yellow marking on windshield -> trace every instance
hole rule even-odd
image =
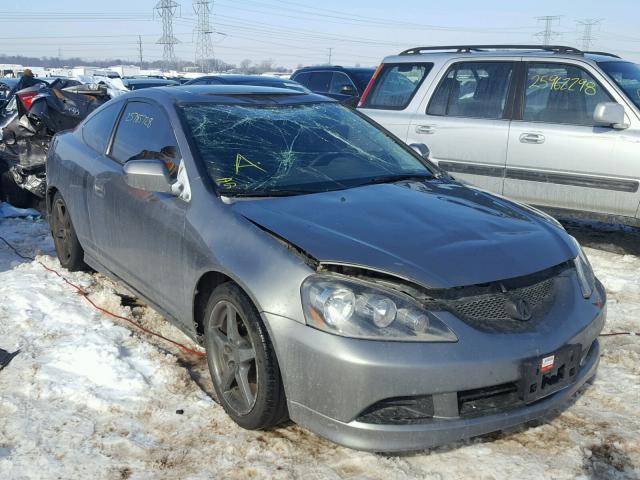
[[[233,178],[227,177],[225,178],[220,178],[216,179],[216,183],[217,182],[226,188],[232,188],[237,187],[237,183],[235,182]]]
[[[235,165],[236,169],[235,170],[238,175],[240,168],[252,167],[267,173],[263,168],[247,159],[246,157],[239,153],[236,156]]]

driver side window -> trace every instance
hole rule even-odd
[[[171,178],[176,178],[181,157],[173,131],[164,111],[157,106],[145,102],[133,101],[128,103],[120,120],[113,143],[110,157],[122,164],[132,160],[143,160],[154,159],[163,161],[169,171]]]

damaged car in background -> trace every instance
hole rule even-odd
[[[323,96],[284,89],[248,86],[186,86],[133,91],[96,110],[75,130],[56,135],[47,158],[47,208],[56,251],[62,265],[72,271],[91,267],[121,281],[204,347],[218,400],[235,423],[247,429],[270,429],[289,418],[330,440],[353,448],[383,452],[420,449],[518,425],[565,407],[569,399],[595,374],[599,359],[598,337],[607,316],[605,293],[579,244],[552,218],[531,208],[461,184],[417,153],[427,151],[422,144],[411,148],[361,114]]]
[[[85,77],[78,79],[56,78],[51,83],[43,82],[21,90],[12,95],[10,88],[4,88],[0,106],[0,172],[1,178],[0,191],[2,198],[19,207],[35,207],[44,196],[46,191],[45,162],[48,148],[52,137],[58,132],[74,128],[91,112],[113,97],[127,90],[119,79]],[[4,83],[5,87],[16,86],[11,83]]]

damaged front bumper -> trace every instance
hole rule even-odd
[[[361,450],[386,452],[422,449],[515,426],[551,413],[565,406],[567,400],[595,374],[599,359],[598,336],[603,327],[606,316],[604,289],[599,285],[602,303],[586,301],[581,297],[574,278],[564,286],[563,301],[556,302],[548,313],[547,322],[535,331],[515,333],[497,333],[481,332],[451,315],[447,322],[460,338],[458,343],[407,343],[351,339],[322,332],[280,316],[262,313],[270,331],[282,373],[291,420],[337,443]],[[529,361],[567,350],[578,352],[570,380],[532,400],[522,390],[528,387],[523,371]]]

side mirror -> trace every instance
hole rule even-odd
[[[356,90],[353,85],[348,84],[344,84],[340,89],[340,94],[344,95],[355,96],[358,94]]]
[[[623,106],[614,102],[601,102],[596,105],[593,116],[595,124],[602,126],[608,126],[617,129],[624,129],[629,127],[625,122],[625,111]]]
[[[430,151],[428,147],[424,144],[420,143],[414,143],[409,145],[410,147],[411,148],[423,158],[428,160],[430,156]]]
[[[165,164],[160,160],[130,160],[123,167],[125,183],[131,187],[150,192],[172,193],[169,173]]]

